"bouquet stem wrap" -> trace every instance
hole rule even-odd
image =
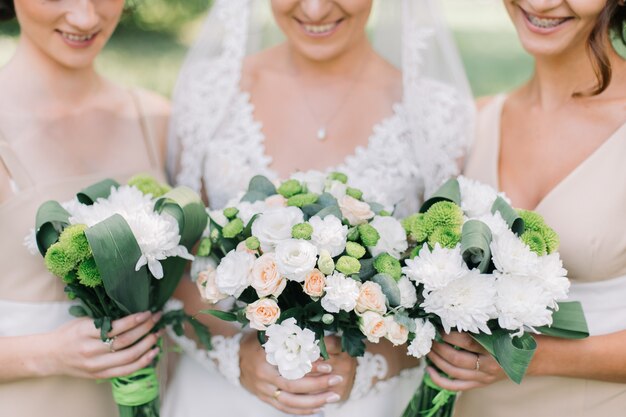
[[[402,417],[451,417],[452,415],[457,394],[457,392],[447,390],[437,385],[432,379],[428,373],[425,373],[423,378],[422,383],[412,398],[409,404],[402,415]]]

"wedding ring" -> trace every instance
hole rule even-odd
[[[115,342],[115,337],[111,338],[107,338],[103,343],[107,345],[111,353],[115,352],[115,350],[113,346],[114,340]]]
[[[480,369],[480,355],[477,354],[476,357],[475,371],[479,371]]]
[[[282,390],[280,389],[276,389],[273,394],[273,398],[276,400],[278,400],[278,398],[282,392]]]

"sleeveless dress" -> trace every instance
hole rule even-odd
[[[546,195],[535,209],[561,237],[560,253],[572,284],[569,299],[581,301],[592,336],[626,330],[626,221],[624,216],[626,204],[626,123]],[[575,378],[527,376],[519,386],[507,380],[463,393],[458,400],[455,417],[549,417],[556,416],[581,417],[626,416],[626,384],[614,383]],[[465,169],[466,176],[499,188],[498,175],[501,115],[506,96],[500,95],[487,104],[479,114],[476,139]]]
[[[33,167],[25,166],[12,148],[12,143],[0,134],[0,162],[5,164],[17,191],[0,205],[0,226],[3,236],[0,240],[0,261],[3,271],[0,281],[0,337],[20,336],[50,332],[72,319],[68,312],[69,306],[62,281],[48,272],[40,254],[32,255],[22,241],[35,224],[35,217],[38,207],[47,200],[65,201],[70,199],[81,189],[109,176],[121,182],[138,173],[145,172],[163,180],[164,176],[151,130],[140,105],[138,97],[132,92],[133,100],[139,115],[139,122],[143,138],[147,156],[138,157],[136,166],[118,166],[115,170],[46,181],[33,181],[31,173]],[[0,383],[0,416],[29,417],[45,416],[66,417],[113,417],[118,415],[117,407],[112,399],[110,383],[64,376],[42,377]]]

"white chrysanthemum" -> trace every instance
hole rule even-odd
[[[422,283],[427,291],[438,289],[444,287],[453,281],[466,274],[469,270],[462,258],[459,245],[453,249],[443,248],[437,243],[431,252],[427,244],[424,245],[416,258],[406,260],[406,266],[402,268],[403,273],[418,284]]]
[[[326,284],[324,289],[326,293],[321,302],[323,308],[328,312],[337,313],[341,310],[349,312],[354,310],[360,293],[359,288],[359,283],[353,279],[345,277],[346,276],[336,271],[330,276],[326,277]]]
[[[373,257],[375,257],[385,252],[396,258],[400,258],[403,252],[407,250],[408,246],[406,235],[406,232],[400,222],[396,219],[390,216],[376,216],[369,224],[376,229],[380,236],[380,237],[376,245],[368,248]]]
[[[502,217],[499,211],[494,212],[496,213],[489,213],[475,219],[481,221],[487,225],[491,231],[493,238],[497,237],[511,230],[508,225]]]
[[[537,254],[531,251],[529,247],[523,242],[512,231],[508,230],[497,236],[493,240],[490,245],[492,256],[496,269],[501,272],[510,274],[531,276],[536,275],[539,265],[539,258]]]
[[[226,255],[221,261],[217,268],[216,285],[221,293],[235,297],[239,297],[244,290],[250,285],[252,268],[254,267],[255,256],[247,252],[233,250]]]
[[[35,255],[39,253],[39,251],[36,239],[36,233],[34,229],[31,229],[29,233],[24,237],[23,243],[31,255]]]
[[[495,304],[498,311],[498,322],[500,326],[505,329],[517,331],[517,335],[524,334],[524,327],[533,328],[552,324],[552,312],[548,307],[552,300],[549,293],[546,292],[540,278],[511,275],[504,275],[496,272],[496,288],[497,294]]]
[[[330,253],[331,257],[335,257],[341,254],[345,249],[347,240],[348,228],[342,224],[341,220],[334,216],[330,215],[323,219],[318,216],[314,216],[309,220],[309,224],[313,227],[313,232],[311,236],[311,243],[315,245],[318,249],[318,251],[326,250]]]
[[[496,190],[489,186],[463,176],[459,176],[458,181],[460,189],[461,199],[461,208],[465,214],[470,218],[479,217],[490,213],[491,208],[498,195]]]
[[[317,260],[318,250],[314,245],[305,240],[293,239],[289,239],[281,242],[276,246],[275,259],[279,272],[290,280],[299,282],[303,282],[307,274],[311,272],[315,267]]]
[[[265,334],[268,338],[267,342],[263,345],[266,352],[266,358],[267,362],[278,367],[279,372],[284,378],[292,380],[301,378],[311,371],[312,367],[312,363],[318,359],[320,355],[320,350],[314,333],[308,329],[302,329],[297,325],[295,318],[289,318],[281,323],[269,326]]]
[[[417,293],[416,288],[412,281],[406,276],[402,276],[398,283],[398,287],[400,291],[401,299],[400,306],[406,308],[410,308],[414,307],[417,302]]]
[[[74,198],[68,201],[59,204],[72,216],[82,207],[85,205],[81,204],[75,196]]]
[[[260,200],[252,203],[245,201],[239,203],[235,206],[239,211],[237,216],[242,220],[244,225],[248,225],[254,215],[262,213],[268,209],[267,205],[264,201]]]
[[[467,331],[475,333],[482,332],[491,334],[486,322],[495,317],[497,312],[494,303],[496,293],[494,276],[482,274],[477,270],[472,270],[465,275],[451,282],[446,286],[430,292],[424,291],[425,300],[421,305],[427,313],[431,313],[440,317],[444,329],[448,334],[453,327],[460,331]]]
[[[252,226],[252,235],[258,238],[261,244],[261,250],[264,252],[270,252],[274,250],[277,244],[292,237],[292,228],[297,224],[304,222],[304,216],[302,211],[296,207],[286,207],[284,208],[274,208],[266,211],[258,217],[257,217]]]
[[[294,179],[304,184],[307,188],[308,192],[318,194],[322,194],[324,191],[326,180],[327,175],[319,171],[311,170],[310,171],[294,173],[289,179]]]
[[[410,344],[408,348],[408,354],[418,358],[420,358],[428,354],[431,350],[433,341],[436,335],[436,330],[434,326],[430,321],[423,319],[415,319],[415,337]]]
[[[567,299],[570,286],[570,282],[567,276],[567,270],[563,268],[562,262],[558,253],[552,253],[552,254],[540,257],[537,270],[536,275],[544,289],[549,295],[552,301],[548,304],[550,308],[557,309],[558,307],[557,301],[563,300]]]

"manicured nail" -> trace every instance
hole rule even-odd
[[[149,354],[150,358],[153,358],[158,355],[159,351],[159,348],[154,348]]]
[[[329,379],[328,384],[330,386],[335,386],[339,384],[343,381],[343,377],[342,377],[338,375],[334,375]]]
[[[147,311],[144,312],[140,313],[136,316],[136,322],[139,322],[137,323],[143,322],[148,319],[149,316],[150,318],[151,312]]]
[[[339,401],[340,401],[341,397],[338,394],[334,393],[327,397],[326,402],[329,403],[335,403]]]
[[[332,366],[328,364],[320,364],[317,368],[319,372],[325,373],[329,373],[332,372]]]
[[[152,317],[153,322],[157,323],[161,318],[163,314],[162,312],[155,313]]]

